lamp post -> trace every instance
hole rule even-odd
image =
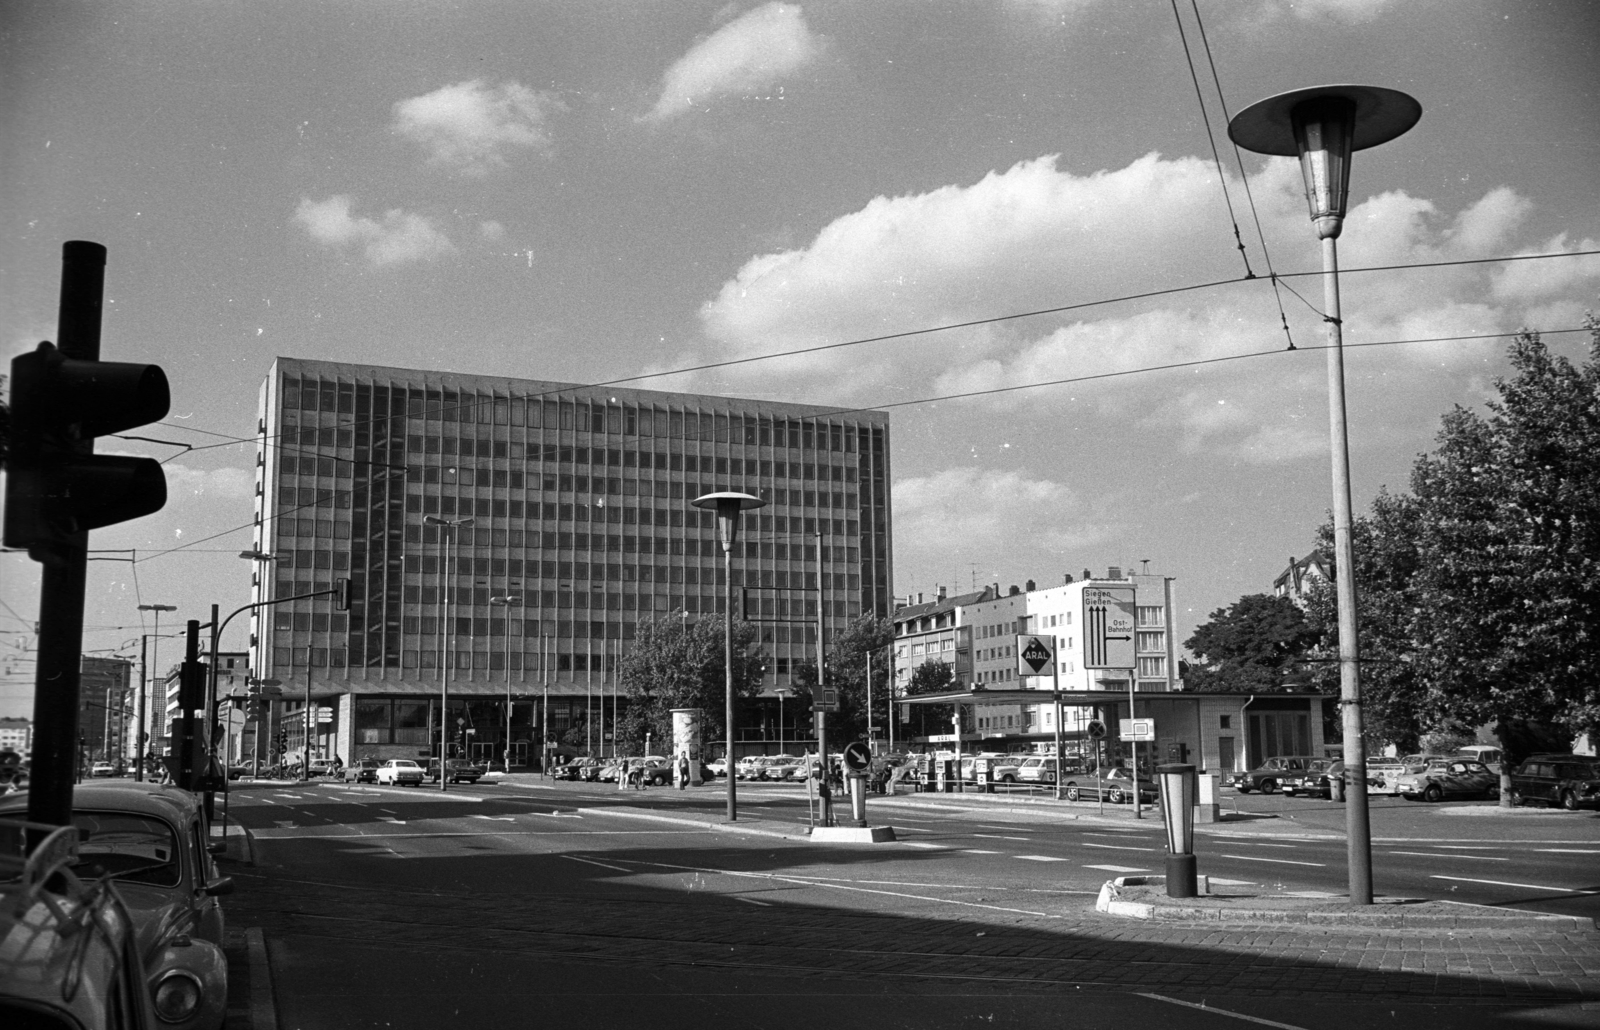
[[[1348,442],[1336,241],[1345,215],[1352,152],[1386,143],[1410,130],[1421,117],[1421,105],[1407,94],[1387,88],[1355,85],[1329,85],[1296,90],[1260,100],[1233,117],[1228,135],[1240,146],[1257,153],[1299,157],[1312,221],[1322,246],[1328,376],[1340,675],[1346,785],[1347,857],[1350,901],[1366,906],[1372,903],[1370,829],[1365,784],[1365,759],[1360,689]]]
[[[786,754],[786,744],[785,740],[786,730],[786,726],[784,720],[784,702],[788,692],[788,688],[780,687],[774,690],[778,697],[780,705],[780,718],[779,722],[780,738],[780,754]]]
[[[452,549],[458,559],[459,549],[459,537],[455,530],[475,523],[473,518],[448,519],[425,515],[424,523],[440,527],[441,591],[443,595],[440,634],[441,705],[439,727],[439,756],[440,792],[447,792],[447,778],[445,768],[447,756],[448,722],[449,641],[454,636],[453,627],[449,626],[449,613],[454,581],[453,570],[447,561],[448,556],[445,546],[445,536],[448,529]]]
[[[763,508],[767,502],[755,496],[735,491],[723,491],[705,494],[691,502],[694,506],[716,512],[725,570],[725,760],[727,764],[727,817],[730,822],[737,819],[736,790],[733,764],[734,704],[733,633],[733,585],[731,554],[736,541],[742,511]]]
[[[1167,896],[1177,898],[1191,898],[1197,895],[1196,859],[1193,850],[1193,813],[1196,791],[1195,767],[1187,764],[1164,764],[1156,767],[1155,772],[1160,788],[1160,802],[1168,849],[1165,864]]]
[[[145,756],[147,748],[147,730],[146,709],[148,689],[148,673],[141,659],[141,685],[137,711],[139,726],[137,737],[138,756],[136,770],[136,781],[143,781],[144,775]],[[159,674],[159,620],[162,612],[176,612],[176,606],[159,604],[142,604],[137,606],[139,611],[149,611],[155,613],[155,629],[152,635],[156,641],[156,646],[151,656],[151,664],[156,666]]]
[[[509,776],[511,762],[512,708],[511,643],[511,607],[520,606],[523,602],[521,595],[508,595],[490,597],[491,606],[506,607],[506,630],[505,634],[506,648],[506,733],[504,753],[504,771]]]

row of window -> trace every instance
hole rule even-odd
[[[460,651],[451,648],[449,661],[450,669],[464,672],[477,671],[504,672],[509,658],[511,671],[540,675],[546,670],[552,673],[577,673],[611,675],[615,671],[620,655],[563,651],[550,652]],[[288,668],[313,668],[347,668],[349,663],[349,652],[342,648],[276,646],[273,650],[275,667]],[[440,651],[436,649],[405,649],[400,652],[397,668],[427,670],[439,670]],[[772,659],[776,675],[788,675],[810,659],[779,656]]]
[[[826,422],[816,417],[796,418],[676,409],[665,406],[597,403],[561,397],[492,395],[399,386],[372,386],[312,380],[301,381],[286,375],[281,388],[282,409],[371,416],[374,423],[406,418],[462,424],[521,426],[652,437],[744,443],[753,445],[854,452],[858,433],[872,432],[874,451],[881,449],[882,427]]]
[[[674,453],[595,448],[592,465],[618,468],[744,476],[750,478],[855,483],[858,477],[857,469],[852,466],[678,454]],[[543,455],[544,461],[590,465],[590,449],[551,445],[542,450],[503,441],[480,440],[475,447],[469,439],[460,440],[462,455],[534,461]],[[570,482],[574,475],[586,481],[584,474],[535,469],[499,469],[461,464],[454,466],[464,473],[476,472],[481,483],[521,488],[526,482],[547,490],[557,490],[559,482]],[[351,458],[303,453],[283,453],[278,464],[280,478],[294,475],[354,478],[356,462]],[[414,454],[455,454],[455,447],[421,446],[426,443],[440,443],[439,438],[412,437]],[[411,465],[406,472],[416,480],[423,466]],[[454,438],[444,438],[443,444],[456,444]]]

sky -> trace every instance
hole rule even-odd
[[[155,625],[137,604],[177,604],[160,628],[247,603],[254,446],[257,389],[276,355],[585,383],[601,382],[891,411],[894,591],[902,596],[1132,568],[1174,577],[1181,640],[1213,610],[1260,591],[1311,545],[1331,503],[1323,289],[1320,258],[1295,160],[1236,153],[1225,136],[1227,116],[1270,94],[1331,82],[1403,89],[1421,102],[1423,118],[1406,136],[1356,155],[1340,254],[1353,490],[1358,513],[1383,486],[1400,490],[1452,405],[1481,408],[1505,368],[1505,339],[1455,339],[1537,328],[1560,353],[1581,358],[1600,280],[1597,256],[1359,272],[1359,268],[1600,250],[1600,78],[1593,74],[1600,6],[1578,0],[874,0],[870,2],[538,2],[11,0],[0,16],[0,324],[8,359],[54,337],[62,242],[86,238],[109,248],[102,357],[160,363],[172,384],[172,414],[138,433],[171,445],[105,438],[97,450],[163,458],[170,500],[159,514],[92,534],[84,650],[131,655]],[[0,715],[29,715],[39,567],[16,553],[0,555]],[[222,647],[244,648],[242,618]]]

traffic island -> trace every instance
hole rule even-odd
[[[879,843],[896,841],[895,832],[891,826],[856,827],[852,826],[812,827],[810,834],[810,840],[815,843]]]
[[[1596,933],[1596,922],[1590,918],[1512,910],[1454,902],[1397,897],[1375,897],[1373,905],[1354,905],[1345,896],[1313,891],[1277,893],[1243,892],[1213,893],[1203,877],[1200,897],[1176,899],[1166,896],[1164,876],[1121,877],[1104,883],[1095,905],[1096,912],[1119,918],[1181,923],[1222,923],[1236,925],[1291,925],[1403,929],[1540,931],[1552,933]]]

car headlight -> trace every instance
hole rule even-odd
[[[193,1016],[200,1005],[203,995],[201,984],[190,974],[175,971],[165,976],[156,986],[153,993],[153,1006],[158,1017],[167,1022],[181,1022]]]

